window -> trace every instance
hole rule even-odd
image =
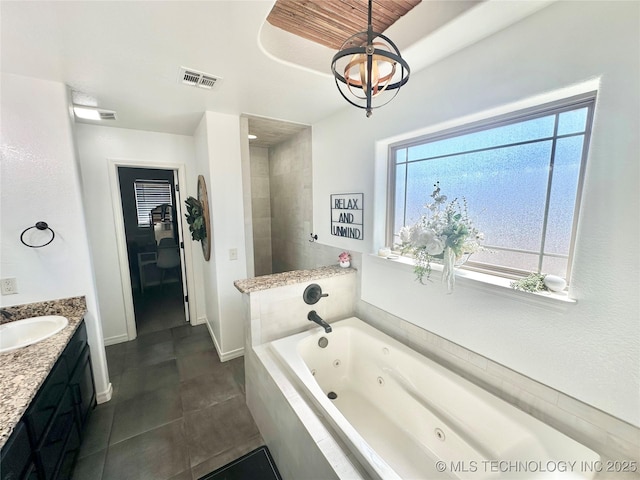
[[[138,227],[151,226],[151,210],[160,205],[165,204],[172,204],[171,184],[167,181],[157,180],[137,180],[134,182]]]
[[[579,206],[580,195],[595,101],[595,92],[442,132],[392,146],[390,152],[389,217],[387,237],[390,244],[398,243],[395,235],[402,226],[414,224],[419,218],[437,180],[449,199],[465,197],[469,207],[469,216],[485,237],[484,245],[492,251],[475,253],[464,267],[511,277],[536,272],[558,275],[568,280]]]

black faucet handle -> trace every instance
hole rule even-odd
[[[326,293],[322,294],[322,288],[317,284],[309,284],[305,289],[303,293],[303,299],[307,304],[311,305],[316,303],[322,298],[330,295]]]

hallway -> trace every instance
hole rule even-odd
[[[111,401],[97,406],[90,419],[74,474],[74,480],[122,479],[185,480],[197,479],[264,443],[245,403],[243,357],[221,363],[205,325],[192,326],[183,322],[182,304],[174,302],[174,308],[153,303],[157,318],[140,326],[137,340],[106,347],[110,378],[114,389]]]
[[[182,285],[180,282],[165,283],[163,286],[158,285],[146,288],[144,294],[139,291],[133,291],[134,308],[136,320],[136,328],[138,336],[142,336],[150,333],[182,326],[189,326],[185,318]]]

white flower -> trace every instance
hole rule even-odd
[[[424,248],[429,255],[437,255],[443,252],[445,245],[444,241],[437,235],[436,231],[430,228],[423,228],[418,225],[415,225],[411,232],[411,244],[418,248]]]
[[[445,242],[439,237],[434,237],[430,243],[425,246],[425,251],[430,255],[437,255],[441,254],[444,250],[445,246]]]
[[[412,227],[407,226],[403,226],[400,230],[398,234],[399,237],[402,244],[406,244],[410,243],[411,239],[412,231]]]

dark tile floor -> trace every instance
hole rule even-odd
[[[134,292],[134,308],[136,320],[136,326],[138,335],[144,335],[148,333],[183,325],[186,323],[186,314],[184,308],[182,287],[182,283],[178,281],[172,281],[164,284],[145,288],[144,295],[138,291]]]
[[[74,480],[111,479],[195,480],[264,443],[245,403],[243,358],[238,358],[221,364],[205,324],[193,327],[181,321],[174,327],[165,319],[160,322],[165,328],[148,327],[136,340],[107,347],[107,360],[114,391],[112,401],[97,406],[92,413],[74,472]]]

